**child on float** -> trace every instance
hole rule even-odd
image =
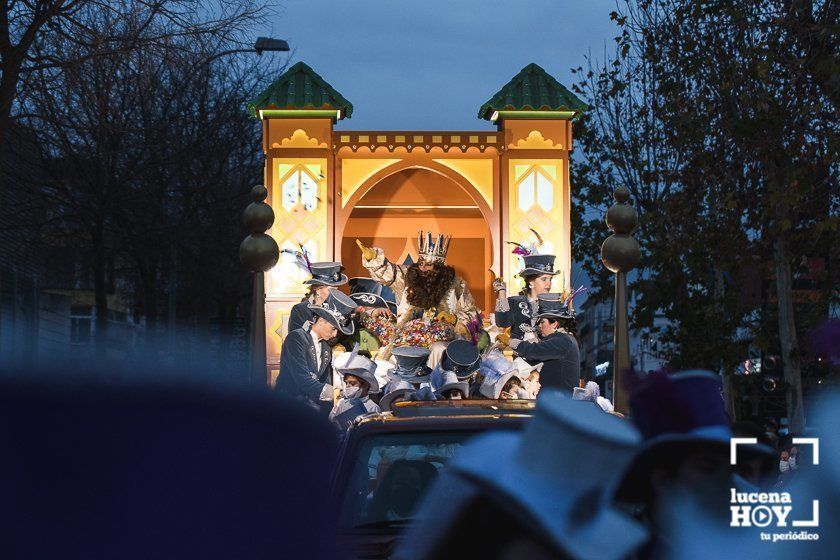
[[[351,352],[342,354],[336,357],[333,362],[335,371],[341,376],[343,383],[342,396],[333,408],[329,416],[330,420],[336,423],[342,430],[346,430],[356,418],[363,414],[375,412],[380,412],[380,407],[370,399],[370,395],[380,391],[379,384],[376,375],[377,364],[372,360],[359,354],[358,345]]]

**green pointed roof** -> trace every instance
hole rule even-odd
[[[490,120],[492,115],[496,111],[568,111],[576,113],[588,109],[587,105],[538,65],[534,63],[530,63],[524,68],[489,100],[480,107],[478,118]]]
[[[248,109],[252,116],[258,116],[258,111],[264,109],[297,110],[326,110],[341,111],[341,118],[350,117],[354,106],[310,67],[302,61],[293,65],[259,95],[247,105]]]

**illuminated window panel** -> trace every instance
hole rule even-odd
[[[313,211],[317,206],[318,183],[307,173],[299,172],[300,180],[300,184],[301,200],[304,207],[307,211]]]
[[[552,183],[541,173],[536,173],[536,196],[538,205],[546,211],[552,210],[554,206],[554,188]]]
[[[532,171],[519,184],[517,188],[518,200],[518,206],[521,211],[526,211],[532,207],[535,201],[536,181],[536,172]]]
[[[297,172],[290,175],[282,185],[282,205],[285,210],[289,211],[297,205],[299,201],[299,195],[300,191],[298,187],[299,178],[298,177],[300,173]]]

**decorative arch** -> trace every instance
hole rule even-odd
[[[434,172],[447,178],[463,189],[478,207],[490,231],[492,247],[498,247],[500,232],[500,226],[498,217],[489,206],[484,198],[474,185],[465,177],[453,169],[437,162],[429,160],[420,163],[403,160],[390,165],[376,172],[362,183],[353,193],[350,198],[337,213],[334,234],[335,243],[334,254],[341,255],[342,243],[345,227],[356,204],[372,189],[380,182],[390,176],[410,169],[423,169]],[[494,249],[492,268],[499,275],[496,251]]]

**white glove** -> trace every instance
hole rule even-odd
[[[334,387],[329,384],[325,384],[323,387],[318,400],[325,401],[333,401],[334,397]]]
[[[510,339],[507,345],[511,348],[515,350],[522,342],[522,340],[518,339]]]
[[[492,289],[496,292],[506,292],[506,285],[505,281],[501,278],[496,278],[492,283]]]

